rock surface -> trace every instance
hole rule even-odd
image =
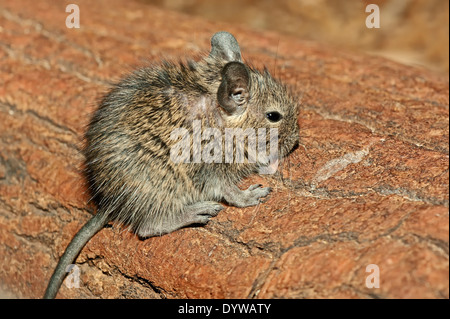
[[[266,65],[301,95],[301,146],[282,166],[278,175],[246,179],[243,187],[255,182],[272,186],[274,191],[264,205],[242,209],[227,207],[205,227],[187,228],[165,236],[141,240],[117,227],[105,228],[87,244],[77,260],[81,276],[81,287],[70,289],[63,285],[57,297],[62,298],[449,298],[448,219],[449,165],[449,80],[419,68],[408,67],[380,58],[344,51],[272,33],[258,33],[241,27],[217,24],[158,9],[133,1],[79,1],[81,29],[66,29],[65,4],[52,1],[21,1],[0,1],[0,282],[2,289],[20,297],[41,298],[58,259],[73,236],[95,210],[89,200],[81,172],[83,133],[91,113],[111,82],[138,66],[164,58],[177,59],[208,53],[210,35],[223,28],[235,34],[241,45],[244,58],[259,67]],[[376,264],[379,270],[379,288],[368,288],[366,266]]]

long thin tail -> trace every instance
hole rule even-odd
[[[51,278],[45,293],[44,299],[53,299],[56,295],[66,274],[66,267],[71,264],[88,241],[100,230],[104,227],[107,222],[107,218],[105,218],[103,214],[96,214],[84,225],[74,237],[66,249],[59,262]]]

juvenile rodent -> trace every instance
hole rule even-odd
[[[226,128],[239,128],[243,129],[276,128],[278,132],[278,157],[285,157],[297,147],[299,142],[298,111],[298,102],[283,83],[273,78],[267,70],[260,71],[243,64],[239,46],[234,36],[227,32],[217,32],[211,39],[210,55],[198,62],[176,63],[164,62],[160,65],[139,69],[115,85],[103,99],[92,119],[87,130],[85,152],[87,177],[93,197],[98,207],[97,214],[88,221],[75,236],[67,248],[54,272],[43,298],[54,298],[66,274],[66,267],[71,264],[90,238],[111,221],[126,225],[141,238],[165,234],[192,224],[205,224],[224,208],[219,202],[223,201],[230,205],[241,207],[257,205],[261,199],[269,194],[271,188],[252,185],[246,190],[240,190],[237,185],[243,178],[256,173],[271,164],[266,160],[249,161],[249,149],[244,145],[244,163],[192,161],[195,150],[191,145],[189,162],[174,162],[171,158],[171,150],[177,142],[170,137],[176,128],[183,128],[193,136],[193,123],[201,123],[201,128],[215,128],[224,136]],[[268,132],[264,144],[274,141]]]

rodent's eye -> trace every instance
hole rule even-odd
[[[266,113],[266,118],[271,122],[277,122],[281,120],[282,119],[282,115],[278,112],[275,111],[271,112]]]

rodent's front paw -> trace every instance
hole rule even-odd
[[[260,187],[263,185],[259,184],[255,184],[250,186],[247,190],[243,191],[244,197],[243,203],[244,202],[245,204],[240,207],[244,207],[253,206],[263,202],[262,198],[267,196],[271,191],[272,189],[269,187]]]
[[[238,207],[246,207],[258,205],[258,204],[263,202],[262,198],[267,196],[272,190],[270,187],[261,187],[261,184],[254,184],[249,187],[245,190],[241,190],[236,185],[232,185],[224,189],[224,200],[229,204]]]

